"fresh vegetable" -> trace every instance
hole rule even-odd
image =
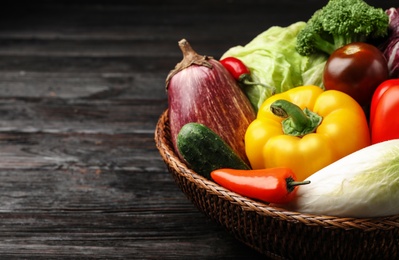
[[[237,81],[251,80],[250,76],[250,72],[249,70],[242,61],[234,57],[227,57],[219,61],[232,75]],[[254,82],[250,81],[250,85]],[[254,83],[257,84],[262,84],[260,83]]]
[[[296,50],[302,55],[306,56],[318,52],[323,52],[329,55],[339,48],[347,44],[354,42],[364,42],[368,40],[386,36],[388,32],[388,18],[383,9],[371,6],[362,0],[330,0],[325,6],[315,12],[307,22],[306,26],[298,33],[297,40]]]
[[[218,169],[211,172],[211,177],[215,182],[224,187],[243,196],[269,203],[287,203],[293,199],[297,191],[297,186],[300,185],[309,184],[309,181],[303,182],[297,182],[294,172],[288,168],[280,167],[282,168],[276,168],[253,170],[221,169]]]
[[[296,22],[286,27],[274,26],[271,27],[257,36],[250,42],[244,46],[235,46],[226,51],[222,56],[221,59],[229,57],[235,57],[241,60],[249,70],[254,82],[261,82],[268,87],[261,85],[254,85],[246,86],[243,90],[246,94],[254,107],[259,108],[265,100],[273,94],[273,90],[270,87],[274,88],[275,93],[280,93],[295,87],[303,85],[316,85],[322,87],[322,72],[328,56],[320,53],[308,57],[302,56],[295,50],[296,37],[298,33],[306,24],[305,22]]]
[[[300,187],[295,197],[291,203],[280,205],[282,207],[303,213],[344,217],[351,217],[362,218],[386,216],[399,214],[399,139],[394,139],[369,146],[353,153],[329,165],[307,178],[312,183]]]
[[[399,107],[399,79],[390,79],[380,84],[374,93],[371,104],[370,115],[370,127],[372,139],[372,143],[376,143],[392,139],[396,139],[399,138],[399,119],[398,115]]]
[[[224,167],[238,169],[251,169],[232,149],[228,144],[224,141],[213,131],[204,125],[202,124],[191,122],[183,126],[180,131],[177,138],[177,144],[178,150],[193,171],[209,179],[211,171]]]
[[[177,136],[182,127],[189,122],[197,122],[205,125],[220,136],[245,162],[248,162],[245,152],[244,139],[245,132],[249,124],[253,121],[256,116],[254,109],[246,96],[236,81],[220,62],[211,57],[198,55],[186,40],[184,39],[178,42],[183,54],[183,60],[176,65],[175,69],[170,72],[166,80],[166,87],[168,95],[169,108],[168,110],[172,142],[177,153]]]
[[[239,59],[234,57],[227,57],[221,60],[220,61],[220,62],[232,75],[237,81],[245,86],[252,85],[260,85],[264,87],[265,88],[270,88],[273,94],[275,92],[274,88],[260,82],[255,82],[252,80],[251,73],[244,63]],[[257,106],[253,104],[254,105],[254,109],[257,110]]]
[[[301,86],[273,96],[265,101],[258,113],[257,119],[250,124],[245,135],[246,150],[252,169],[283,167],[292,168],[300,182],[318,170],[347,155],[370,144],[370,136],[367,119],[360,105],[348,95],[342,92],[333,90],[325,91],[316,86]]]
[[[333,52],[327,61],[323,75],[323,79],[326,90],[330,90],[332,89],[341,91],[351,96],[362,106],[368,106],[371,101],[373,93],[380,83],[388,79],[388,68],[386,59],[378,48],[370,44],[359,42],[347,44]]]
[[[385,11],[389,18],[389,33],[388,37],[385,41],[380,48],[388,62],[388,66],[389,70],[390,78],[399,78],[399,8],[391,8]]]

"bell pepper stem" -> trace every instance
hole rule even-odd
[[[282,127],[284,134],[301,137],[307,134],[315,132],[315,131],[322,121],[322,117],[306,108],[303,110],[298,106],[286,100],[281,99],[277,100],[271,104],[270,108],[273,114],[280,117],[285,118],[282,122]]]

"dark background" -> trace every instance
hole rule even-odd
[[[240,243],[194,207],[173,181],[155,146],[154,131],[158,118],[167,107],[165,80],[168,73],[182,57],[176,42],[185,37],[197,52],[218,58],[230,47],[245,44],[272,25],[285,26],[300,20],[306,20],[327,1],[297,1],[292,0],[262,1],[207,0],[203,1],[141,1],[59,1],[3,2],[0,12],[0,257],[6,259],[113,259],[263,259],[261,255]],[[394,6],[398,1],[367,1],[384,8]]]

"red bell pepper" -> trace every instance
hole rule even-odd
[[[270,203],[275,203],[280,204],[287,203],[293,199],[297,191],[297,186],[310,183],[310,181],[297,182],[294,172],[290,168],[284,167],[279,168],[274,168],[251,170],[227,169],[227,168],[215,170],[211,172],[211,176],[214,181],[225,188],[244,196]]]
[[[399,138],[399,118],[398,114],[399,110],[399,79],[391,79],[385,81],[378,86],[373,95],[371,103],[370,112],[370,120],[371,140],[373,144],[392,139],[396,139]]]

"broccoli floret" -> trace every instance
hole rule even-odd
[[[296,47],[298,53],[304,56],[308,56],[319,51],[324,52],[330,55],[335,50],[347,44],[354,42],[364,42],[372,38],[384,37],[388,32],[389,18],[383,9],[370,6],[362,0],[330,0],[325,6],[315,12],[307,22],[307,25],[298,33]]]

